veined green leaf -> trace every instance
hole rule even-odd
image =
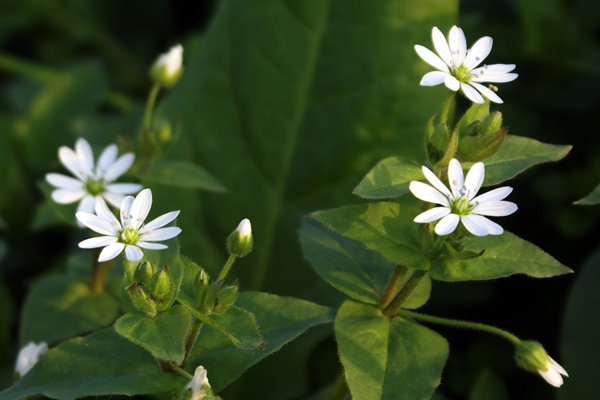
[[[140,176],[144,182],[172,186],[176,186],[194,189],[201,189],[218,192],[225,192],[226,188],[211,174],[203,168],[194,164],[185,162],[164,160],[160,160],[153,163],[147,171]]]
[[[354,190],[353,193],[363,198],[370,199],[376,199],[393,198],[401,196],[409,191],[409,185],[411,181],[419,180],[423,180],[424,176],[421,167],[415,163],[407,161],[400,157],[390,157],[381,161],[368,173]]]

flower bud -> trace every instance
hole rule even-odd
[[[126,290],[129,294],[133,304],[138,310],[144,313],[149,316],[156,316],[156,306],[154,302],[142,288],[135,282],[126,288]]]
[[[195,281],[196,293],[196,309],[202,312],[206,310],[205,304],[207,295],[210,288],[210,279],[207,273],[202,269],[198,274]],[[214,301],[212,306],[209,311],[214,307]]]
[[[194,375],[192,379],[184,389],[182,390],[181,397],[186,400],[200,400],[205,399],[212,398],[212,393],[211,386],[209,382],[207,377],[207,373],[206,369],[202,366],[198,366],[195,371]]]
[[[220,313],[224,312],[232,305],[233,305],[238,295],[239,288],[237,283],[232,286],[227,286],[223,287],[218,291],[217,296],[217,305],[214,310],[216,313]]]
[[[539,373],[548,383],[556,387],[560,387],[563,383],[563,379],[561,375],[568,376],[566,370],[550,357],[540,343],[533,341],[525,341],[518,344],[516,348],[516,360],[518,365],[527,371]]]
[[[134,273],[134,281],[142,284],[146,286],[148,285],[151,279],[155,272],[154,268],[150,262],[146,261],[146,262],[138,264],[138,265]]]
[[[477,127],[477,133],[481,135],[486,135],[494,133],[498,131],[502,128],[502,113],[496,111],[489,114]]]
[[[449,144],[451,136],[446,124],[439,124],[434,130],[430,137],[428,137],[426,144],[428,155],[431,163],[435,165],[443,156]]]
[[[154,82],[166,88],[172,87],[180,78],[182,74],[182,63],[183,47],[178,44],[170,49],[169,52],[160,55],[150,69],[150,75]]]
[[[227,240],[227,247],[230,254],[239,257],[243,257],[249,253],[252,249],[253,243],[253,238],[252,234],[251,225],[249,219],[243,219],[238,226],[236,230],[231,233]]]
[[[174,289],[174,283],[168,266],[164,266],[166,267],[154,274],[148,286],[156,302],[158,311],[164,310],[168,305],[173,295]]]
[[[31,369],[48,350],[48,346],[45,342],[41,342],[38,346],[34,342],[30,342],[20,350],[18,355],[15,367],[15,371],[22,377]]]
[[[171,125],[168,121],[164,120],[163,119],[159,125],[156,132],[156,137],[159,143],[162,144],[168,143],[172,138],[172,130]]]

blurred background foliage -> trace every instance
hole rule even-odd
[[[317,277],[302,255],[296,233],[303,215],[319,209],[361,202],[350,191],[380,158],[397,154],[423,160],[422,127],[444,100],[444,88],[419,88],[419,77],[429,69],[411,49],[416,43],[431,47],[430,29],[437,24],[446,33],[454,22],[464,29],[469,45],[485,34],[495,38],[489,63],[517,63],[518,81],[500,86],[505,104],[491,106],[502,112],[511,133],[549,143],[574,145],[572,152],[560,163],[538,166],[510,182],[519,211],[501,222],[506,229],[544,249],[576,272],[570,276],[539,280],[520,276],[495,281],[446,284],[434,281],[432,296],[423,312],[498,325],[525,339],[537,339],[571,374],[563,388],[554,390],[541,379],[515,368],[510,344],[482,334],[432,327],[450,341],[451,352],[436,399],[523,399],[542,398],[593,399],[596,391],[584,377],[600,352],[595,339],[600,338],[599,298],[600,272],[597,257],[585,263],[598,245],[600,207],[572,206],[572,202],[586,196],[600,181],[600,139],[597,124],[600,101],[600,7],[595,0],[540,0],[425,2],[414,10],[398,0],[372,4],[362,1],[314,1],[313,14],[302,14],[290,1],[272,2],[206,1],[190,4],[154,0],[121,2],[83,1],[0,0],[0,359],[0,387],[9,386],[19,338],[19,314],[29,290],[43,277],[66,269],[68,255],[78,251],[75,244],[88,235],[65,222],[70,212],[47,203],[39,184],[46,172],[64,172],[55,155],[60,145],[72,146],[78,136],[86,137],[97,151],[115,140],[125,149],[136,136],[145,99],[151,85],[146,71],[157,55],[178,42],[184,45],[184,79],[169,93],[161,98],[157,114],[181,121],[181,135],[165,158],[192,161],[206,168],[230,190],[224,195],[146,183],[155,193],[155,214],[181,208],[182,252],[215,274],[224,260],[224,238],[243,217],[253,220],[255,251],[233,268],[244,290],[260,290],[305,298],[323,304],[338,305],[341,297]],[[320,398],[318,393],[333,382],[340,369],[330,327],[318,327],[253,369],[223,393],[225,399],[260,397],[266,399]],[[413,15],[414,20],[395,20],[395,15]],[[308,32],[294,37],[298,23]],[[260,43],[253,53],[245,43]],[[467,101],[459,101],[457,111],[466,109]]]

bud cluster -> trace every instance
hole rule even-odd
[[[239,285],[237,281],[231,286],[223,286],[224,279],[220,279],[213,283],[208,274],[202,269],[198,274],[195,281],[196,295],[196,310],[205,315],[213,313],[220,314],[226,311],[235,301],[238,295]]]
[[[166,310],[172,303],[174,292],[174,285],[171,273],[167,265],[162,269],[157,271],[153,265],[147,261],[138,265],[133,276],[134,282],[129,286],[126,289],[130,296],[133,303],[136,308],[149,316],[155,316],[158,312]]]

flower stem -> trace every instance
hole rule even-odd
[[[404,286],[388,306],[384,308],[383,313],[387,318],[390,318],[396,314],[402,305],[414,290],[425,275],[427,271],[423,270],[416,270]]]
[[[518,337],[502,329],[480,323],[468,322],[431,316],[405,310],[401,310],[398,314],[401,316],[432,323],[467,329],[470,329],[482,331],[494,334],[504,338],[516,345],[522,342]]]
[[[112,268],[114,262],[110,261],[101,263],[95,261],[89,283],[90,289],[92,293],[100,293],[104,291],[104,285],[106,281],[106,277]]]
[[[405,277],[408,270],[406,266],[401,265],[397,265],[391,278],[389,282],[385,292],[380,302],[381,306],[384,308],[388,306],[392,300],[398,293],[400,289]]]
[[[329,400],[344,400],[347,396],[349,392],[349,388],[346,381],[344,373],[342,373],[336,382],[334,387],[328,399]]]
[[[225,278],[227,275],[236,258],[236,256],[234,255],[230,255],[227,261],[217,279],[217,281],[218,281]]]
[[[124,259],[124,268],[125,272],[129,285],[133,284],[134,280],[133,279],[133,274],[131,270],[131,263],[125,256]]]
[[[172,366],[172,371],[187,379],[187,380],[191,380],[193,379],[193,375],[184,370],[183,369],[176,366]]]
[[[427,256],[430,260],[431,259],[437,258],[442,247],[448,236],[444,235],[445,236],[438,236],[432,248],[428,251]]]
[[[144,117],[144,125],[146,129],[146,132],[150,132],[153,111],[156,100],[161,87],[159,84],[154,84],[149,94],[146,106]]]
[[[183,364],[186,362],[188,355],[199,334],[201,328],[203,324],[203,322],[193,317],[194,320],[190,331],[185,344],[185,351],[184,355]]]
[[[456,93],[452,91],[448,96],[445,103],[444,103],[440,117],[440,124],[445,124],[447,120],[448,112],[449,114],[449,109],[452,103],[453,98],[455,94]]]

